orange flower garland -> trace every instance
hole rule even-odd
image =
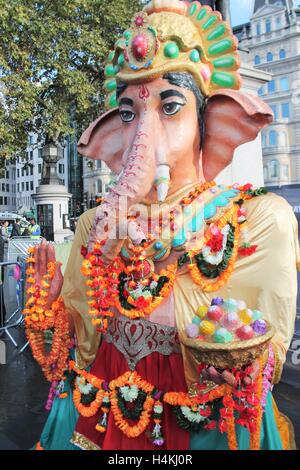
[[[108,325],[108,319],[114,315],[109,309],[114,305],[114,299],[118,293],[117,286],[119,281],[118,278],[120,272],[122,271],[123,265],[120,259],[118,257],[109,267],[102,264],[101,257],[101,248],[105,243],[105,241],[94,245],[93,252],[86,254],[84,261],[83,260],[81,271],[84,276],[88,278],[85,285],[89,288],[86,293],[88,298],[89,313],[92,317],[92,323],[97,327],[99,332],[105,332]]]
[[[90,406],[81,405],[81,394],[76,385],[73,395],[75,407],[81,415],[85,417],[95,416],[97,412],[101,409],[105,415],[105,425],[97,424],[96,429],[101,432],[106,432],[107,415],[111,409],[114,417],[115,423],[124,434],[130,438],[136,438],[146,431],[150,424],[155,405],[167,404],[173,407],[188,407],[192,409],[201,404],[211,403],[219,399],[223,398],[223,402],[224,408],[220,410],[221,419],[220,422],[220,430],[227,433],[228,441],[228,446],[230,450],[238,450],[238,446],[236,432],[236,420],[234,415],[237,404],[234,398],[234,389],[228,385],[224,385],[218,386],[209,392],[192,396],[187,393],[181,392],[157,392],[161,398],[159,401],[155,398],[157,390],[154,386],[140,377],[138,373],[129,371],[109,383],[105,383],[103,379],[99,379],[92,374],[78,368],[74,361],[70,361],[69,368],[74,371],[87,382],[99,389],[96,399]],[[135,425],[130,425],[124,417],[118,403],[118,391],[121,387],[135,385],[138,389],[143,391],[146,395],[141,414],[138,421]],[[263,411],[261,403],[263,388],[262,382],[263,360],[261,360],[261,372],[253,390],[250,393],[255,395],[257,402],[254,408],[258,411],[251,420],[254,420],[250,429],[250,450],[260,450],[260,435]],[[154,424],[160,424],[160,420],[154,418]],[[214,429],[208,425],[206,429]],[[106,397],[106,403],[102,400]]]
[[[83,417],[88,418],[95,416],[99,409],[102,403],[104,396],[104,390],[99,390],[96,395],[95,399],[91,404],[87,406],[82,404],[81,401],[81,393],[77,384],[76,383],[73,393],[73,398],[74,404],[77,410]]]
[[[47,380],[51,382],[61,380],[67,367],[69,352],[71,345],[71,339],[69,335],[69,321],[62,297],[52,303],[51,309],[45,309],[48,299],[49,292],[56,267],[55,263],[48,263],[47,272],[43,277],[41,281],[41,286],[37,285],[35,277],[35,267],[34,248],[29,248],[30,257],[27,259],[28,267],[26,271],[28,287],[27,292],[27,299],[23,313],[25,317],[26,333],[32,352],[33,356],[41,367]],[[52,329],[54,331],[50,353],[46,353],[45,342],[45,331]]]
[[[141,309],[128,310],[128,309],[123,308],[117,295],[115,298],[114,305],[122,315],[132,319],[143,318],[152,314],[155,309],[159,307],[163,300],[169,296],[172,289],[173,289],[176,279],[177,266],[175,265],[170,265],[161,271],[157,278],[163,277],[167,277],[169,280],[164,286],[161,290],[159,296],[155,297],[147,306]],[[124,268],[124,272],[129,276],[130,274],[126,268]]]

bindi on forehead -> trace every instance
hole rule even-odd
[[[147,86],[143,84],[144,85],[140,85],[139,90],[139,98],[143,100],[144,101],[148,100],[150,96],[150,92]]]

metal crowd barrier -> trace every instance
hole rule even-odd
[[[14,237],[8,241],[5,251],[5,262],[0,263],[0,271],[5,273],[0,277],[0,339],[6,336],[16,348],[20,348],[13,334],[15,329],[24,326],[24,318],[22,312],[24,308],[25,298],[26,266],[25,260],[28,255],[28,248],[40,243],[41,239],[33,239],[29,237]],[[21,347],[20,352],[24,351],[28,345],[28,341]],[[14,276],[16,268],[18,268],[18,279]]]
[[[12,329],[23,326],[24,322],[24,318],[22,313],[24,302],[25,278],[25,274],[26,266],[25,261],[20,260],[16,262],[4,262],[0,263],[0,268],[1,272],[4,271],[4,276],[2,276],[0,288],[0,339],[5,334],[16,348],[18,348],[18,344],[12,333]],[[8,285],[12,286],[13,284],[14,292],[12,296],[12,292],[7,290]],[[13,305],[12,312],[7,313],[9,305]],[[18,278],[14,276],[15,271],[18,266]],[[22,347],[22,352],[26,349],[28,342]],[[5,296],[10,301],[6,302]]]

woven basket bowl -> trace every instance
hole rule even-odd
[[[180,340],[187,348],[191,349],[194,356],[199,362],[216,368],[223,369],[241,368],[251,363],[255,360],[262,356],[268,347],[271,340],[275,334],[275,328],[267,322],[268,330],[266,334],[262,336],[258,336],[249,340],[241,341],[237,341],[225,344],[205,342],[189,338],[184,334],[180,334]]]

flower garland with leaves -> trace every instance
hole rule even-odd
[[[238,256],[240,228],[238,221],[238,215],[239,209],[238,205],[235,205],[220,218],[216,225],[219,231],[222,231],[225,227],[229,225],[230,229],[228,236],[228,240],[223,259],[219,266],[209,266],[205,261],[202,254],[191,253],[191,257],[192,261],[188,268],[191,276],[194,282],[201,287],[202,290],[206,292],[214,292],[220,289],[225,285],[232,273]],[[208,230],[204,239],[204,246],[205,246],[211,243],[215,235],[211,230]],[[217,282],[210,282],[213,278],[217,278]]]
[[[213,430],[218,426],[221,433],[227,433],[229,450],[238,450],[236,431],[236,423],[247,428],[250,434],[250,450],[258,450],[260,446],[260,436],[263,411],[263,400],[264,388],[263,384],[264,362],[261,358],[260,363],[260,373],[258,379],[249,385],[241,385],[246,377],[252,372],[251,366],[240,370],[231,370],[238,385],[234,388],[228,385],[217,386],[208,392],[203,391],[207,386],[198,384],[198,393],[192,396],[188,393],[180,392],[161,392],[153,385],[144,380],[135,372],[127,372],[115,380],[108,383],[77,367],[74,361],[70,361],[70,370],[76,373],[80,379],[75,382],[74,399],[75,407],[82,416],[87,417],[95,416],[101,408],[102,414],[96,428],[99,432],[105,432],[107,425],[107,416],[110,410],[113,414],[116,425],[128,438],[135,438],[139,436],[149,428],[152,418],[155,424],[151,434],[152,441],[156,445],[163,445],[164,441],[161,424],[163,411],[163,404],[167,404],[173,408],[178,424],[184,430],[199,432],[200,429]],[[212,419],[212,406],[221,398],[223,406],[219,411],[220,418],[218,423]],[[89,394],[93,391],[93,397],[97,389],[96,398],[92,401],[90,395],[89,405],[84,405],[82,396],[87,390],[87,383],[94,388],[89,390]],[[127,420],[137,421],[134,425],[129,424]],[[200,371],[206,366],[202,365],[198,367]]]
[[[60,297],[57,301],[53,302],[50,309],[46,309],[51,284],[56,268],[56,264],[52,262],[48,263],[47,272],[43,277],[41,281],[41,285],[38,285],[35,278],[35,267],[34,248],[30,248],[27,260],[28,267],[26,271],[28,287],[26,292],[27,298],[24,311],[25,320],[26,334],[34,357],[41,367],[47,380],[51,382],[55,382],[61,380],[68,365],[69,350],[72,346],[73,342],[69,335],[69,319],[64,304],[63,299]],[[46,352],[45,339],[45,332],[48,330],[53,331],[53,336],[51,349],[49,353]]]

